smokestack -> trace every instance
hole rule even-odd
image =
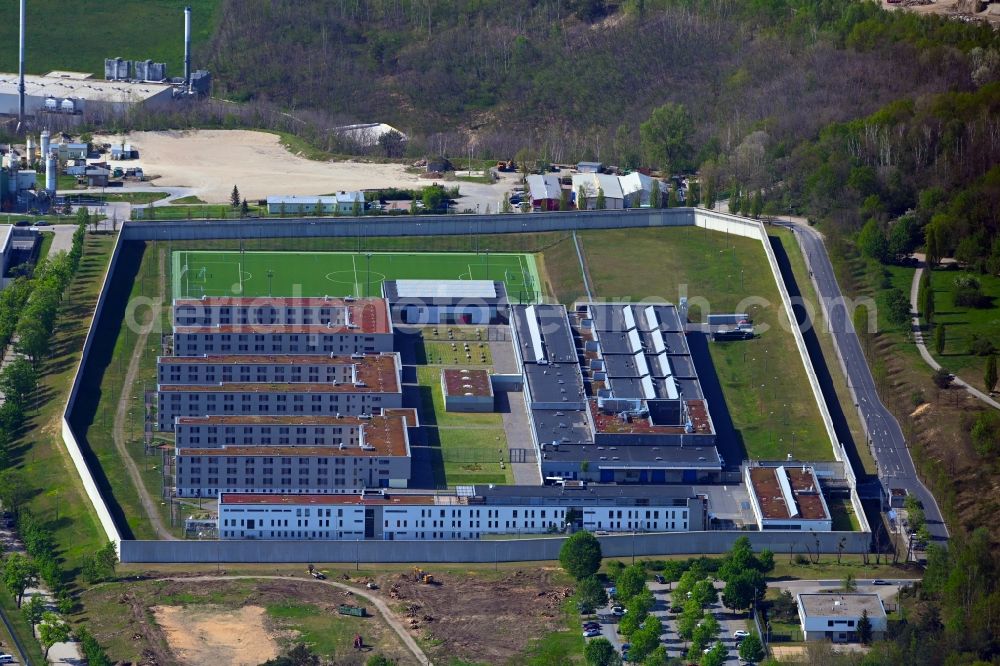
[[[191,6],[184,7],[184,84],[187,92],[190,92],[191,78]],[[22,8],[24,0],[22,0]]]
[[[24,126],[25,116],[25,38],[26,16],[26,0],[20,0],[19,52],[19,83],[18,87],[19,97],[19,128]]]

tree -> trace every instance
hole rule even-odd
[[[416,197],[412,197],[409,209],[409,215],[418,215],[419,210]],[[504,212],[510,212],[510,206],[509,202],[505,197],[504,206]]]
[[[986,367],[984,373],[984,386],[986,391],[990,393],[995,389],[998,379],[996,356],[992,354],[987,359]]]
[[[618,578],[625,568],[625,565],[619,560],[611,560],[606,564],[607,578],[613,582],[617,582]]]
[[[230,202],[231,206],[234,210],[239,208],[242,200],[242,198],[237,186],[235,184],[230,195]]]
[[[26,481],[20,471],[12,469],[8,469],[0,472],[0,501],[5,509],[17,515],[30,495],[30,490]]]
[[[249,208],[248,201],[244,198],[243,198],[240,205],[240,213],[241,217],[247,217],[249,213]]]
[[[691,639],[692,643],[692,651],[700,652],[712,642],[719,635],[721,628],[718,621],[713,614],[706,612],[700,621],[693,630]]]
[[[381,134],[378,139],[378,144],[386,157],[402,157],[405,150],[405,140],[402,134],[395,130]]]
[[[564,570],[578,580],[591,576],[599,570],[602,558],[601,547],[599,542],[594,535],[587,531],[580,531],[568,538],[561,547],[559,559]]]
[[[668,191],[667,208],[674,208],[679,206],[678,196],[677,189],[677,185],[671,184]]]
[[[938,356],[943,355],[946,343],[946,327],[943,323],[937,325],[934,330],[934,349]]]
[[[940,389],[945,389],[949,388],[953,380],[953,376],[947,369],[942,367],[936,370],[931,377],[934,384]]]
[[[595,204],[595,210],[606,210],[606,197],[603,188],[599,187],[597,193]]]
[[[626,603],[641,592],[646,589],[646,577],[645,570],[642,564],[637,564],[626,567],[616,579],[617,594],[618,598],[626,602]]]
[[[934,293],[931,281],[931,275],[930,271],[926,271],[921,279],[919,290],[920,296],[920,308],[925,321],[929,325],[933,323],[934,311]]]
[[[641,628],[632,634],[631,639],[632,646],[629,651],[631,661],[641,662],[661,644],[660,637],[663,632],[662,623],[656,616],[647,616],[644,620]]]
[[[20,608],[25,590],[37,579],[37,570],[34,564],[25,556],[15,552],[10,554],[5,561],[3,576],[5,585],[14,595],[18,609]]]
[[[861,643],[866,645],[870,643],[872,639],[872,624],[868,614],[867,609],[863,609],[862,614],[857,626],[858,636]]]
[[[34,368],[28,360],[22,357],[18,357],[5,368],[0,376],[0,389],[4,393],[6,400],[12,400],[18,402],[22,407],[26,406],[27,398],[35,391],[37,384],[37,374]]]
[[[741,206],[741,195],[739,187],[736,183],[733,183],[727,204],[728,204],[728,213],[735,215],[739,214]]]
[[[56,614],[52,612],[48,612],[44,614],[41,624],[39,626],[39,640],[44,649],[44,657],[47,659],[50,648],[57,643],[69,641],[70,635],[70,630],[68,624]]]
[[[875,218],[871,218],[866,223],[859,234],[858,239],[858,247],[865,255],[882,263],[886,263],[889,259],[889,247],[887,239],[878,222]]]
[[[887,318],[892,325],[898,328],[904,328],[910,323],[910,305],[909,300],[900,288],[894,287],[884,292],[884,301],[887,312]]]
[[[651,209],[657,209],[661,207],[662,194],[661,183],[658,179],[653,179],[650,192],[649,203]]]
[[[308,646],[300,643],[294,647],[286,654],[264,662],[261,666],[320,666],[320,660],[318,656],[314,654]]]
[[[707,606],[714,603],[718,600],[718,593],[711,580],[701,580],[694,585],[691,591],[691,599],[697,602],[703,607]]]
[[[109,541],[108,543],[92,555],[85,558],[82,567],[82,574],[85,580],[90,583],[94,583],[108,580],[114,577],[115,572],[115,568],[118,562],[117,552],[114,543]]]
[[[666,646],[660,645],[643,660],[642,666],[670,666],[674,663],[669,656]]]
[[[704,204],[706,209],[714,209],[716,201],[716,195],[714,179],[713,177],[708,177],[705,179],[704,194]]]
[[[750,206],[750,216],[754,219],[760,219],[764,206],[762,192],[758,189],[753,195]]]
[[[614,647],[606,638],[600,637],[588,642],[583,653],[588,666],[617,666],[621,663],[621,659]]]
[[[672,171],[685,171],[690,169],[693,152],[690,139],[694,132],[694,126],[691,116],[682,104],[668,103],[653,110],[648,120],[640,125],[641,146],[647,162],[668,174]]]
[[[857,587],[854,574],[852,573],[847,573],[842,581],[841,589],[846,592],[851,592],[855,591]]]
[[[727,657],[727,650],[722,642],[717,642],[708,653],[702,655],[699,664],[702,666],[723,666]]]
[[[577,597],[580,604],[591,609],[602,606],[607,603],[608,599],[605,589],[599,580],[593,576],[589,576],[578,583],[576,590]]]
[[[80,644],[81,650],[88,666],[111,666],[112,662],[96,639],[85,627],[79,627],[76,631],[76,636]]]
[[[758,571],[751,569],[742,572],[733,577],[727,582],[722,595],[723,603],[726,607],[736,610],[749,608],[754,601],[762,596],[766,586],[763,574]]]
[[[739,655],[741,659],[751,663],[761,661],[766,655],[761,641],[756,633],[752,633],[744,639],[739,648]]]
[[[36,625],[40,623],[45,612],[45,603],[40,594],[33,594],[27,603],[22,605],[22,612],[25,618],[29,623],[33,632]]]

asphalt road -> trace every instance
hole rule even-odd
[[[868,365],[838,284],[821,235],[809,226],[779,222],[783,226],[792,229],[800,241],[819,297],[825,302],[832,334],[846,366],[849,384],[853,389],[859,410],[872,443],[872,451],[878,467],[878,476],[884,488],[904,488],[923,504],[928,530],[935,541],[947,540],[949,534],[934,497],[918,478],[905,438],[897,421],[880,400]]]

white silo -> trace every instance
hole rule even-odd
[[[26,139],[26,164],[29,169],[34,164],[35,160],[35,140],[33,135],[29,134]]]
[[[52,154],[50,154],[46,157],[45,164],[46,169],[45,174],[45,188],[50,194],[54,194],[57,188],[57,162],[56,157]]]
[[[42,130],[40,137],[40,143],[41,159],[47,159],[50,151],[50,146],[51,136],[49,130]]]

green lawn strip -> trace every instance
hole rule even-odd
[[[133,204],[147,204],[167,197],[170,193],[162,192],[142,191],[144,192],[126,192],[105,194],[102,198],[108,202],[127,202]]]
[[[973,334],[990,340],[1000,349],[1000,277],[966,271],[936,270],[931,272],[934,295],[935,313],[933,319],[934,325],[946,325],[946,341],[943,355],[937,355],[933,342],[933,330],[925,333],[925,341],[931,353],[940,364],[978,389],[984,390],[983,379],[987,357],[970,354],[970,346]],[[954,281],[960,277],[975,278],[981,285],[983,294],[991,300],[991,306],[982,309],[956,305]]]
[[[189,205],[204,204],[208,203],[195,195],[191,195],[189,196],[183,197],[171,200],[170,203],[172,205]]]
[[[869,555],[870,564],[865,564],[860,555],[844,554],[839,565],[835,555],[822,555],[818,563],[802,563],[795,561],[794,557],[790,559],[787,552],[774,552],[775,567],[767,576],[768,579],[841,580],[848,574],[854,575],[856,579],[893,578],[911,578],[918,579],[922,577],[922,569],[891,565],[888,559],[883,559],[883,564],[876,564],[874,555]]]
[[[788,453],[801,460],[833,460],[833,452],[788,324],[776,285],[759,241],[690,227],[662,229],[636,229],[582,232],[582,238],[596,297],[677,302],[683,294],[691,298],[691,320],[701,320],[705,313],[696,300],[704,299],[712,313],[735,312],[745,297],[752,296],[765,300],[768,305],[751,304],[748,309],[758,328],[768,327],[756,340],[739,343],[709,343],[710,352],[734,425],[741,435],[751,459],[784,459]]]
[[[578,617],[575,611],[575,599],[569,598],[562,606],[564,628],[547,634],[533,641],[525,653],[521,662],[529,666],[547,666],[551,664],[568,664],[583,663],[583,654],[585,643],[577,621]]]
[[[193,219],[240,219],[245,217],[239,208],[234,209],[228,203],[209,205],[171,205],[157,207],[153,209],[132,210],[132,220],[170,220]],[[265,210],[255,204],[249,204],[247,216],[252,217],[260,217],[265,214]]]
[[[547,293],[556,298],[559,302],[569,306],[575,301],[585,296],[582,272],[574,245],[571,236],[567,236],[560,241],[549,247],[541,254],[537,256],[540,274]]]
[[[439,426],[493,426],[502,428],[502,416],[498,413],[471,413],[449,412],[445,411],[444,399],[440,383],[440,377],[441,369],[436,367],[418,366],[417,371],[418,386],[428,387],[431,400],[430,404],[426,404],[428,391],[421,391],[425,404],[421,405],[421,418],[425,419],[427,415],[433,414],[433,421],[427,421]]]
[[[445,484],[449,486],[490,483],[513,484],[513,476],[510,464],[506,463],[501,467],[500,460],[507,460],[507,444],[503,429],[481,429],[438,428],[437,433],[444,465]]]
[[[832,522],[832,529],[835,531],[860,531],[860,523],[850,501],[843,499],[828,500],[827,503],[831,514]]]
[[[114,241],[113,236],[87,236],[79,272],[71,284],[58,316],[52,343],[53,355],[42,364],[38,395],[43,397],[40,406],[26,418],[25,427],[10,448],[14,453],[14,463],[20,466],[30,486],[36,490],[27,507],[43,520],[51,531],[66,570],[72,575],[77,574],[82,557],[92,554],[106,539],[62,439],[61,418],[93,312],[98,292],[106,271]]]
[[[792,231],[785,229],[770,227],[768,231],[769,235],[779,238],[785,250],[802,297],[811,307],[814,327],[823,355],[832,378],[837,396],[854,440],[859,458],[864,467],[864,471],[870,474],[876,474],[876,466],[870,451],[864,444],[866,440],[858,412],[853,403],[847,384],[846,378],[841,370],[831,334],[799,246]],[[850,443],[844,443],[846,448]]]
[[[41,664],[45,663],[42,650],[38,641],[33,634],[31,627],[21,611],[17,608],[16,601],[4,583],[0,582],[0,603],[7,618],[28,656],[34,663]],[[9,653],[17,657],[19,656],[5,627],[0,623],[0,636],[3,640],[3,645],[0,651]],[[24,602],[28,600],[26,595]]]
[[[47,258],[55,237],[55,233],[42,233],[38,253],[38,263],[42,262],[46,258]]]
[[[86,430],[86,438],[100,463],[103,471],[135,537],[139,539],[153,539],[157,538],[143,507],[137,490],[121,460],[113,439],[113,426],[124,379],[139,336],[127,326],[121,326],[118,331],[112,358],[101,379],[100,401],[94,419]],[[161,491],[160,458],[158,452],[146,457],[142,440],[143,408],[142,389],[154,387],[156,375],[155,364],[158,351],[158,333],[148,335],[136,380],[133,385],[125,421],[126,447],[141,473],[143,481],[151,496],[158,502],[164,522],[169,526],[168,506],[160,502]],[[129,298],[155,298],[157,287],[157,249],[150,244],[143,255],[142,261]],[[182,530],[178,527],[174,533],[180,535]]]

